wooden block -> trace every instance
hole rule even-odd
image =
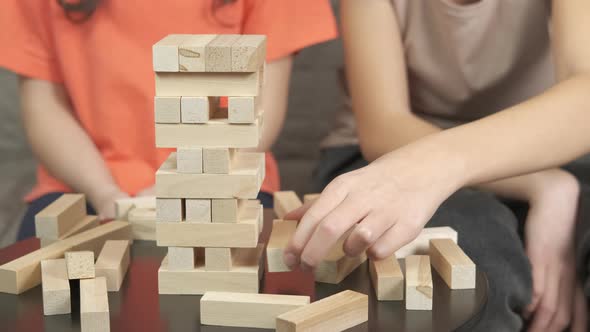
[[[210,271],[230,271],[233,265],[232,262],[232,248],[205,248],[205,270]]]
[[[449,227],[428,227],[423,229],[416,239],[406,245],[398,250],[395,254],[398,259],[403,258],[410,255],[427,255],[429,252],[429,242],[431,239],[448,238],[457,243],[457,232],[453,228]]]
[[[168,247],[168,270],[191,270],[195,268],[196,264],[196,259],[195,248],[175,247]]]
[[[149,208],[156,209],[156,201],[155,196],[146,196],[144,197],[134,197],[119,199],[115,201],[115,218],[118,220],[127,220],[127,215],[129,211],[133,208]]]
[[[154,97],[155,121],[157,123],[181,123],[181,97],[177,96],[173,97],[159,97]]]
[[[66,314],[71,313],[71,299],[69,282],[67,274],[67,269],[65,259],[51,259],[41,261],[42,285],[43,311],[45,316],[52,315]]]
[[[232,72],[255,72],[264,64],[266,53],[266,36],[262,35],[243,35],[237,40],[236,40],[232,46],[231,52],[232,60]]]
[[[434,239],[430,241],[430,258],[432,265],[446,283],[452,289],[474,289],[476,284],[476,268],[474,263],[463,251],[457,244],[450,239]]]
[[[433,287],[429,255],[410,255],[405,258],[406,286],[406,310],[432,310]]]
[[[260,140],[261,130],[261,117],[255,123],[238,125],[228,123],[228,120],[220,119],[214,119],[205,124],[155,124],[156,146],[162,148],[173,148],[189,146],[210,147],[215,147],[222,146],[234,148],[254,148],[258,146]]]
[[[37,214],[35,218],[36,237],[43,238],[57,239],[67,232],[86,216],[86,203],[84,194],[64,194]]]
[[[282,314],[309,304],[311,299],[306,296],[259,294],[236,293],[230,292],[206,292],[200,301],[200,320],[202,324],[208,325],[272,329],[276,328],[276,318]]]
[[[215,98],[209,97],[201,97],[183,96],[181,99],[181,122],[194,124],[199,123],[201,124],[206,123],[213,117],[217,105],[215,102]]]
[[[359,266],[366,261],[367,257],[365,253],[359,256],[354,257],[350,257],[345,254],[343,250],[343,245],[345,240],[352,231],[352,228],[344,234],[331,249],[326,257],[316,268],[314,272],[315,276],[317,282],[321,282],[335,284],[342,282],[345,278]]]
[[[179,45],[178,51],[179,53],[179,70],[182,72],[205,72],[206,52],[206,47],[208,43],[215,39],[216,35],[199,34],[201,35],[188,35]]]
[[[130,258],[129,241],[125,240],[108,240],[105,243],[97,259],[95,266],[95,271],[96,277],[103,277],[106,279],[108,291],[119,291],[119,290],[127,272],[130,262]]]
[[[186,215],[186,222],[196,222],[211,223],[211,200],[205,199],[185,199]]]
[[[376,261],[374,260],[369,260],[369,270],[374,290],[379,301],[392,301],[403,300],[404,296],[404,278],[397,258],[393,257],[390,257],[383,260]]]
[[[230,174],[232,160],[234,156],[234,149],[228,148],[203,148],[203,169],[204,173],[213,174]]]
[[[277,317],[276,328],[278,332],[317,331],[342,331],[365,322],[368,320],[368,296],[363,294],[348,290],[344,291],[302,307],[285,313]]]
[[[181,173],[199,174],[203,172],[203,148],[186,148],[180,147],[177,148],[176,157],[177,171]]]
[[[142,240],[148,240],[155,241],[156,216],[155,199],[154,200],[154,208],[133,208],[128,214],[128,220],[131,226],[131,233],[133,239]]]
[[[225,34],[227,35],[219,35],[205,46],[206,61],[205,68],[207,72],[232,72],[232,46],[240,37],[240,35]]]
[[[273,198],[274,202],[273,203],[275,212],[279,219],[283,219],[283,218],[287,213],[292,211],[298,208],[303,205],[303,204],[297,195],[294,191],[280,191],[274,193]]]
[[[243,124],[254,123],[260,114],[259,109],[258,101],[258,97],[249,96],[251,97],[228,97],[228,119],[230,123]]]
[[[259,71],[252,73],[155,73],[155,90],[157,96],[213,96],[217,97],[230,96],[257,96],[260,94],[263,77],[263,72]]]
[[[87,230],[95,227],[99,225],[99,221],[97,216],[87,215],[77,223],[68,231],[58,238],[60,239],[42,238],[40,239],[41,247],[45,247],[55,242],[72,236],[78,234]]]
[[[308,194],[304,195],[304,204],[310,203],[313,202],[319,198],[321,194],[317,193],[315,194]]]
[[[178,47],[188,36],[175,34],[176,35],[168,35],[152,46],[153,58],[153,70],[156,72],[179,72],[179,52]]]
[[[212,199],[212,222],[217,223],[233,223],[237,222],[240,203],[241,201],[237,199]]]
[[[104,277],[98,277],[94,279],[86,279],[80,281],[80,323],[82,332],[89,332],[110,331],[109,305],[108,301],[107,282]]]
[[[168,269],[168,258],[164,259],[158,273],[158,282],[159,294],[177,294],[196,295],[203,294],[208,291],[220,291],[254,293],[258,293],[260,277],[260,261],[263,250],[263,246],[261,243],[257,248],[237,249],[233,256],[233,267],[231,271],[205,271],[203,260],[197,259],[197,267],[190,271],[172,271]]]
[[[230,174],[185,174],[177,172],[176,162],[176,158],[173,152],[156,173],[156,191],[158,197],[167,198],[236,198],[251,199],[256,198],[261,186],[264,175],[264,168],[265,158],[264,153],[242,152],[236,154]]]
[[[65,253],[66,266],[67,264],[68,278],[71,280],[80,279],[95,278],[94,252],[90,251],[69,251]]]
[[[261,211],[259,206],[251,206],[238,223],[202,223],[178,222],[156,223],[156,237],[158,246],[202,247],[248,248],[256,247],[260,230],[259,229],[259,215]]]
[[[104,243],[107,239],[118,240],[130,240],[131,238],[129,223],[120,221],[113,221],[88,230],[50,245],[44,248],[39,249],[3,265],[0,268],[0,292],[15,294],[19,294],[38,285],[41,281],[41,271],[40,262],[43,260],[61,258],[66,251],[87,250],[93,250],[97,255]]]
[[[179,222],[184,220],[184,207],[183,200],[179,198],[159,198],[159,196],[156,200],[156,222]]]
[[[266,250],[266,261],[267,259],[268,272],[285,272],[290,271],[290,268],[285,265],[283,258],[284,250],[295,232],[297,225],[297,221],[293,220],[275,220],[272,225],[272,230],[268,242]]]

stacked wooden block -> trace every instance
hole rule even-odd
[[[168,247],[168,253],[159,270],[159,293],[164,294],[202,294],[207,291],[258,292],[262,247],[257,243],[262,226],[262,207],[256,198],[265,175],[265,161],[263,153],[246,152],[239,149],[257,147],[261,138],[262,116],[259,101],[263,78],[266,37],[258,35],[169,35],[153,46],[153,56],[156,86],[155,107],[155,131],[157,147],[176,149],[161,166],[156,175],[156,245]],[[227,97],[227,108],[219,101]]]

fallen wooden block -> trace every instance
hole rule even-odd
[[[156,96],[154,99],[154,118],[156,123],[181,123],[181,100],[180,96],[172,97],[160,97]]]
[[[230,123],[243,124],[254,123],[258,117],[261,112],[259,106],[259,98],[255,96],[251,96],[249,97],[228,97],[228,119]]]
[[[67,274],[67,269],[65,259],[51,259],[41,261],[42,283],[43,311],[45,316],[52,315],[66,314],[71,313],[71,300],[69,280]]]
[[[264,168],[265,158],[264,153],[249,153],[244,152],[236,155],[233,165],[232,170],[229,174],[185,174],[177,172],[175,155],[173,152],[156,173],[156,188],[157,196],[163,198],[199,198],[203,199],[222,198],[244,198],[242,199],[256,198],[261,186],[264,175]]]
[[[449,227],[427,227],[422,230],[416,239],[399,249],[395,254],[398,259],[403,258],[410,255],[427,255],[429,252],[429,242],[431,239],[448,238],[457,243],[457,232],[453,228]]]
[[[397,258],[392,256],[383,260],[376,261],[374,260],[369,260],[369,268],[371,279],[376,296],[379,301],[392,301],[403,300],[404,296],[404,279],[402,271]]]
[[[280,192],[275,192],[273,196],[273,200],[274,210],[279,219],[283,219],[283,218],[287,213],[292,211],[298,208],[303,205],[303,204],[297,195],[294,191],[278,191]]]
[[[177,247],[170,246],[168,249],[168,269],[172,271],[191,270],[195,268],[198,255],[196,253],[196,248],[188,247]]]
[[[105,277],[99,277],[94,279],[84,279],[80,281],[80,323],[82,332],[87,332],[110,331],[109,305],[108,301],[107,284]]]
[[[95,268],[96,277],[103,277],[106,279],[108,291],[119,291],[119,290],[127,272],[130,262],[129,240],[108,240],[105,243],[96,261]]]
[[[229,174],[231,169],[232,163],[234,156],[234,149],[228,148],[203,148],[203,169],[204,173],[215,174]]]
[[[53,243],[83,232],[87,230],[95,227],[99,225],[99,221],[97,216],[88,215],[76,223],[72,228],[57,239],[47,238],[40,238],[40,243],[41,247],[45,247]]]
[[[156,72],[179,72],[179,52],[178,47],[187,37],[187,35],[172,34],[165,37],[152,46],[153,59],[153,70]]]
[[[410,255],[405,258],[406,286],[406,310],[432,310],[433,287],[429,255]]]
[[[185,211],[183,201],[181,198],[162,198],[158,197],[156,200],[156,222],[179,222],[184,220]]]
[[[214,119],[205,124],[155,124],[156,146],[162,148],[175,148],[187,146],[212,147],[221,146],[236,148],[253,148],[259,145],[261,134],[261,125],[262,121],[259,117],[254,123],[238,125],[229,123],[227,119]]]
[[[474,289],[476,285],[476,267],[474,263],[463,251],[457,244],[450,239],[434,239],[430,241],[430,258],[432,265],[446,283],[452,289]]]
[[[304,204],[310,203],[313,202],[319,198],[321,194],[317,193],[315,194],[308,194],[304,195]]]
[[[368,296],[363,294],[348,290],[339,293],[294,310],[290,311],[278,316],[276,323],[276,328],[278,332],[317,331],[342,331],[365,322],[368,320]]]
[[[72,228],[81,220],[86,216],[86,202],[84,194],[64,194],[52,203],[38,213],[35,217],[35,228],[37,237],[42,238],[58,239]]]
[[[227,96],[258,96],[260,92],[263,79],[263,71],[248,73],[174,73],[155,72],[155,91],[157,96],[214,96],[218,97]]]
[[[65,257],[67,268],[68,274],[68,278],[71,280],[80,279],[95,278],[95,271],[94,252],[90,251],[69,251],[65,253]]]
[[[212,214],[211,211],[211,199],[185,199],[186,219],[187,222],[199,222],[210,223]]]
[[[205,72],[206,52],[205,46],[214,39],[218,35],[208,34],[200,34],[198,35],[188,35],[185,39],[181,41],[178,47],[179,57],[179,70],[182,72]]]
[[[52,244],[46,247],[39,249],[3,265],[0,268],[0,292],[15,294],[19,294],[40,284],[41,280],[41,266],[40,262],[43,260],[61,258],[66,251],[90,250],[98,254],[104,243],[108,239],[130,240],[131,238],[129,223],[120,221],[113,221],[88,230]]]
[[[234,72],[255,72],[264,64],[266,52],[266,36],[262,35],[243,35],[232,44],[231,53],[232,60],[231,69]]]
[[[191,173],[198,174],[203,173],[203,152],[202,148],[194,147],[178,147],[176,155],[176,159],[177,171],[180,173]]]
[[[306,296],[282,295],[260,294],[235,293],[231,292],[206,292],[200,301],[200,320],[202,324],[208,325],[272,329],[276,328],[276,318],[282,314],[309,304],[311,299]]]
[[[343,280],[358,267],[368,259],[365,253],[355,257],[350,257],[345,254],[343,250],[343,245],[345,240],[352,231],[352,228],[344,234],[331,249],[327,256],[319,263],[314,272],[315,276],[317,282],[321,282],[334,284],[338,284]]]
[[[205,269],[208,271],[229,271],[233,268],[232,255],[232,248],[205,248]]]
[[[156,200],[155,196],[143,196],[141,197],[134,197],[119,199],[115,201],[115,218],[118,220],[127,220],[127,215],[129,211],[133,208],[147,208],[156,209]]]
[[[146,240],[155,241],[156,217],[156,207],[152,208],[133,208],[128,214],[128,221],[131,226],[131,231],[132,239],[141,240]]]
[[[225,34],[223,35],[217,35],[216,38],[209,42],[205,47],[206,56],[205,69],[208,72],[232,72],[232,46],[240,37],[240,35],[234,34]]]
[[[267,245],[266,252],[266,256],[268,268],[268,272],[283,272],[290,271],[290,267],[286,266],[283,259],[284,251],[297,228],[297,221],[291,220],[275,220],[272,225],[272,230]]]
[[[233,256],[233,266],[231,271],[207,271],[204,267],[204,261],[198,257],[196,268],[190,271],[172,271],[168,269],[168,259],[164,258],[161,266],[158,271],[158,284],[159,294],[177,294],[196,295],[203,294],[208,291],[220,291],[254,293],[258,293],[261,274],[260,271],[260,261],[263,249],[263,244],[255,248],[237,249]]]

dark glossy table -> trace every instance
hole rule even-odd
[[[259,331],[255,329],[246,329],[206,326],[199,324],[199,296],[158,295],[157,284],[157,271],[167,248],[156,247],[153,241],[135,241],[132,250],[132,261],[125,281],[119,293],[109,293],[109,301],[111,317],[111,331],[205,331]],[[451,291],[433,270],[434,294],[433,311],[406,311],[404,301],[386,302],[379,302],[375,300],[366,262],[338,285],[316,283],[316,297],[322,298],[346,289],[350,289],[370,295],[369,321],[349,330],[354,331],[451,331],[477,319],[486,303],[488,284],[485,275],[478,271],[477,276],[476,289]],[[79,316],[73,315],[43,316],[42,308],[41,287],[39,286],[20,295],[0,294],[0,331],[25,331],[29,332],[44,331],[80,331]],[[38,248],[40,242],[34,237],[0,250],[0,265]],[[268,226],[272,221],[272,211],[265,210],[265,228],[260,239],[267,239],[270,230]]]

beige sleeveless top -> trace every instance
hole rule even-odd
[[[483,0],[471,5],[457,5],[448,0],[392,0],[400,26],[405,51],[412,111],[423,118],[444,128],[475,120],[514,105],[542,92],[554,83],[554,75],[550,49],[549,22],[550,18],[550,6],[547,0]],[[324,141],[323,146],[358,144],[353,116],[348,102],[338,115],[333,130]]]

